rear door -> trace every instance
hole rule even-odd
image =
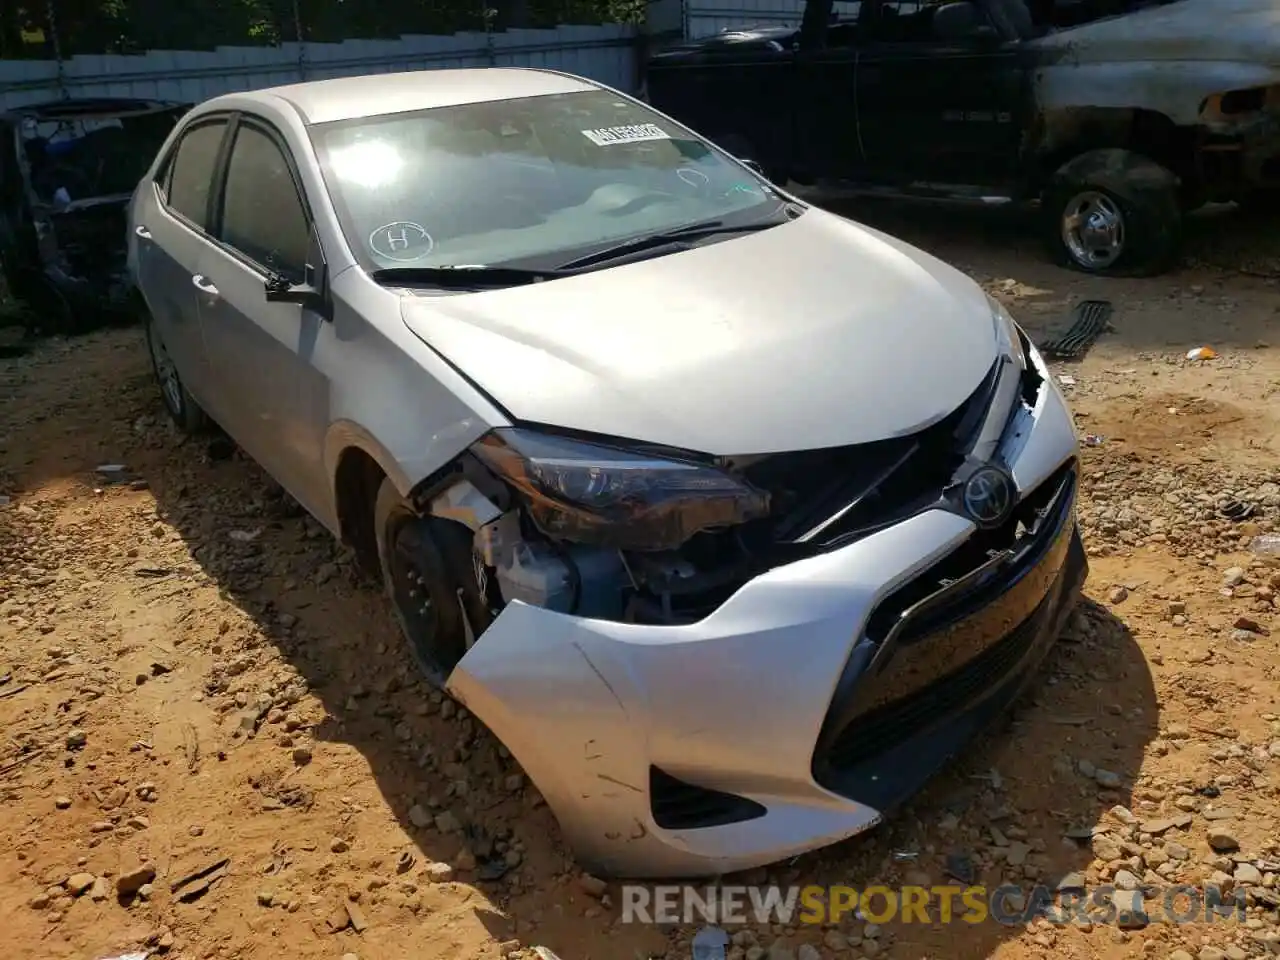
[[[214,178],[228,129],[229,117],[223,115],[197,119],[181,134],[155,179],[140,186],[133,211],[131,244],[134,252],[139,287],[154,320],[155,326],[187,389],[216,421],[222,423],[223,406],[220,397],[210,388],[206,354],[198,318],[198,291],[193,282],[208,244]]]
[[[243,113],[234,127],[216,219],[214,243],[208,247],[198,269],[201,325],[209,357],[211,379],[227,401],[227,430],[240,445],[310,511],[320,515],[330,496],[323,464],[323,438],[329,422],[329,381],[324,371],[340,349],[332,324],[313,311],[296,304],[266,301],[265,284],[272,274],[296,284],[311,280],[308,261],[312,248],[312,217],[287,140],[266,121]]]
[[[970,36],[948,38],[934,32],[933,15],[944,0],[869,0],[858,69],[859,128],[868,166],[877,181],[902,185],[913,183],[987,186],[1004,185],[1015,180],[1023,130],[1029,105],[1018,42],[1001,34],[980,4],[976,8],[984,23]]]

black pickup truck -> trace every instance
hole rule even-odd
[[[645,67],[644,95],[652,105],[758,166],[777,182],[834,182],[859,192],[988,203],[1026,203],[1039,207],[1045,237],[1056,260],[1090,273],[1155,273],[1175,260],[1183,214],[1209,201],[1275,204],[1280,195],[1280,1],[1260,0],[807,0],[800,26],[749,28],[676,44],[651,55]]]

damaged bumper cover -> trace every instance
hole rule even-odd
[[[449,676],[448,689],[506,744],[551,806],[582,865],[601,874],[632,877],[706,876],[759,866],[850,837],[879,823],[886,811],[910,795],[1023,689],[1061,629],[1085,579],[1086,561],[1075,527],[1076,439],[1069,413],[1040,360],[1033,355],[1044,384],[999,451],[1017,487],[1020,508],[1003,530],[982,530],[958,513],[933,508],[837,549],[770,569],[747,582],[708,616],[687,625],[642,625],[568,615],[517,601],[507,605]]]

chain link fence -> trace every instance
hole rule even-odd
[[[442,35],[526,28],[551,28],[559,25],[640,22],[645,0],[23,0],[0,0],[0,59],[62,60],[77,55],[128,54],[156,50],[209,50],[221,46],[272,46],[288,42],[337,42],[350,39],[392,39],[411,34]]]

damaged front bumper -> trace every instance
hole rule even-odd
[[[519,602],[507,605],[449,676],[447,688],[503,741],[547,800],[583,867],[603,874],[633,877],[706,876],[762,865],[847,838],[875,825],[889,809],[913,792],[1022,690],[1064,623],[1085,578],[1086,560],[1075,528],[1076,439],[1069,413],[1039,359],[1044,386],[1000,451],[1021,497],[1019,529],[982,530],[955,512],[935,508],[829,552],[773,568],[747,582],[707,617],[682,625],[643,625],[572,616]]]

